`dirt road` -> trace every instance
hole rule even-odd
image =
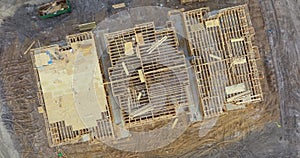
[[[19,157],[19,153],[15,150],[11,137],[9,134],[2,121],[2,118],[0,117],[0,158],[17,158]],[[2,104],[0,101],[0,116],[2,115]]]
[[[6,158],[7,157],[17,158],[20,156],[14,147],[11,137],[8,132],[4,125],[1,117],[0,118],[0,157]],[[10,0],[1,0],[0,3],[0,25],[1,25],[4,19],[8,17],[13,15],[18,7],[26,3],[24,1]],[[0,101],[0,116],[3,116],[2,115],[2,101]],[[0,95],[1,93],[1,87],[0,89]],[[0,96],[0,100],[2,100],[1,98],[1,94]],[[30,3],[32,2],[27,2]]]
[[[277,80],[278,86],[278,91],[280,98],[281,120],[282,125],[284,129],[283,139],[288,142],[288,147],[286,150],[287,153],[292,153],[300,155],[300,127],[299,125],[300,115],[300,53],[299,49],[300,43],[300,0],[266,0],[261,3],[264,8],[266,18],[265,18],[270,37],[271,45],[271,50],[276,71]]]

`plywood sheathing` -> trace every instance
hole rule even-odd
[[[184,12],[183,15],[188,40],[191,54],[194,57],[193,60],[196,76],[198,83],[198,90],[200,95],[203,112],[205,117],[212,117],[222,114],[226,109],[225,105],[227,99],[231,101],[234,100],[235,104],[240,104],[252,102],[257,102],[262,100],[262,93],[258,68],[256,63],[259,58],[258,48],[252,45],[252,38],[254,34],[249,17],[249,12],[246,5],[242,5],[236,7],[228,8],[217,11],[213,13],[207,8],[202,8]],[[232,91],[226,95],[225,89],[231,86],[235,85],[243,83],[244,87],[237,91]],[[246,99],[236,98],[240,93],[246,93],[241,91],[250,91],[250,98]]]
[[[137,44],[142,45],[146,44],[145,43],[144,41],[143,34],[141,33],[137,33],[136,36],[136,40]]]
[[[134,53],[133,49],[132,42],[126,42],[125,45],[125,49],[124,47],[125,51],[125,55],[133,55]]]
[[[40,53],[36,55],[35,56],[35,66],[38,67],[46,66],[51,64],[51,59],[50,54],[46,53],[48,52],[42,52],[44,53]]]
[[[227,95],[229,95],[237,93],[244,92],[246,91],[246,87],[245,83],[240,83],[242,84],[237,84],[225,87],[225,91]]]
[[[91,32],[87,32],[83,33],[67,36],[68,45],[63,47],[55,45],[34,49],[31,51],[31,55],[35,69],[36,75],[38,81],[40,105],[41,105],[40,109],[45,109],[46,113],[44,115],[48,132],[50,146],[55,146],[63,144],[74,143],[79,142],[84,134],[93,134],[95,139],[109,138],[114,136],[112,128],[111,119],[108,110],[108,106],[101,73],[96,50],[94,38]],[[51,57],[51,64],[47,63]]]

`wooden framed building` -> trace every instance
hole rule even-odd
[[[50,146],[57,146],[61,145],[87,141],[95,139],[109,139],[114,138],[114,132],[113,128],[105,91],[100,67],[98,61],[97,53],[94,38],[91,32],[83,33],[72,35],[66,37],[67,46],[52,45],[31,50],[31,56],[38,83],[39,92],[38,93],[40,104],[39,110],[43,115],[45,119],[46,128]]]
[[[263,97],[262,92],[258,67],[257,62],[260,58],[258,48],[252,44],[254,33],[254,29],[252,26],[247,5],[243,5],[211,12],[208,7],[184,12],[183,16],[188,42],[197,79],[199,92],[204,115],[204,117],[210,117],[217,116],[221,114],[233,105],[243,105],[247,103],[252,103],[261,101]]]
[[[111,33],[105,35],[107,46],[107,50],[110,57],[111,65],[109,69],[109,75],[113,94],[121,109],[121,113],[123,120],[124,126],[128,128],[153,123],[160,120],[169,119],[176,116],[179,108],[187,107],[188,112],[188,102],[186,90],[189,83],[185,59],[183,52],[178,51],[178,46],[177,37],[173,27],[169,24],[170,28],[165,28],[158,30],[155,29],[154,22],[137,25],[133,28]]]

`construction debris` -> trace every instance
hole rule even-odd
[[[34,40],[26,50],[24,53],[25,54],[27,54],[31,48],[32,48],[35,43],[35,42]]]
[[[241,57],[233,58],[233,60],[231,64],[234,65],[243,64],[247,63],[247,61],[246,57],[242,56],[244,57]]]
[[[53,2],[47,3],[43,5],[38,8],[40,17],[43,19],[44,19],[56,16],[69,12],[71,12],[71,8],[69,0],[54,0]]]
[[[153,105],[149,104],[150,105],[144,106],[141,108],[135,111],[130,113],[130,117],[133,118],[144,114],[148,112],[153,110],[154,109]]]
[[[78,28],[80,32],[90,31],[95,28],[96,28],[96,22],[89,22],[91,23],[86,23],[78,25]]]
[[[204,2],[208,0],[181,0],[181,4],[183,4],[195,2]]]
[[[147,50],[148,54],[152,53],[153,51],[165,41],[167,40],[167,36],[164,36],[164,37],[155,43]]]
[[[118,9],[126,7],[125,3],[118,3],[120,4],[115,4],[111,6],[115,9]]]
[[[246,91],[246,88],[245,83],[241,83],[239,84],[233,85],[225,87],[225,93],[228,95],[242,92]]]
[[[175,119],[172,125],[172,129],[174,129],[178,122],[178,118],[175,118]]]
[[[38,111],[40,114],[44,114],[45,112],[43,108],[44,107],[38,107]]]

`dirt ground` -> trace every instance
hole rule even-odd
[[[56,157],[56,150],[62,150],[67,157],[180,157],[277,157],[299,157],[300,153],[300,123],[300,63],[299,47],[300,43],[300,5],[298,0],[213,0],[203,3],[194,3],[183,6],[179,4],[179,0],[150,0],[146,1],[136,0],[126,0],[127,6],[133,7],[162,5],[169,8],[183,8],[190,9],[208,6],[213,10],[245,3],[248,3],[253,24],[256,32],[255,45],[259,46],[262,60],[260,64],[262,68],[264,99],[262,103],[249,106],[243,110],[229,112],[227,115],[220,117],[213,130],[204,137],[199,137],[199,130],[201,123],[194,124],[181,136],[174,142],[167,146],[156,150],[142,153],[126,152],[114,149],[103,144],[91,144],[85,143],[57,148],[49,148],[45,132],[43,118],[37,111],[38,103],[36,93],[37,89],[29,56],[23,54],[32,41],[38,39],[41,45],[46,45],[64,40],[65,35],[78,32],[74,29],[77,24],[92,21],[101,22],[107,17],[122,10],[113,10],[110,5],[123,0],[82,0],[72,1],[73,10],[72,14],[66,14],[50,19],[40,20],[35,11],[38,4],[45,0],[36,0],[25,3],[19,0],[10,1],[6,0],[0,0],[1,7],[0,22],[0,98],[3,103],[1,117],[8,132],[11,136],[16,150],[20,153],[20,157]],[[11,12],[2,12],[8,8]],[[1,138],[0,143],[4,144]],[[282,126],[277,126],[276,122]]]

